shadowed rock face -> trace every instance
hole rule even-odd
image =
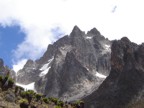
[[[4,75],[5,73],[5,71],[3,59],[0,58],[0,75]]]
[[[28,61],[24,67],[23,69],[18,72],[18,82],[20,82],[26,84],[33,82],[35,82],[35,89],[39,92],[46,94],[48,96],[59,97],[64,100],[67,99],[70,101],[83,97],[89,94],[93,91],[98,88],[98,87],[109,74],[110,68],[110,57],[111,49],[110,51],[111,42],[107,39],[104,38],[96,28],[94,28],[91,30],[86,34],[82,31],[76,26],[75,26],[70,34],[70,35],[65,36],[60,39],[51,45],[49,45],[47,50],[44,54],[39,60],[33,61]],[[105,76],[106,77],[101,77],[101,76]]]
[[[85,108],[124,108],[124,106],[125,106],[133,100],[140,96],[138,95],[140,94],[144,96],[144,94],[141,94],[143,90],[144,86],[144,44],[138,45],[129,41],[128,38],[125,37],[120,40],[116,41],[113,41],[113,43],[111,49],[111,69],[110,74],[106,79],[100,86],[97,90],[90,95],[84,99],[86,104],[85,103]]]
[[[4,63],[3,59],[0,58],[0,74],[1,76],[5,76],[9,73],[12,78],[15,79],[16,77],[16,75],[14,71],[9,68],[9,67],[4,65]]]

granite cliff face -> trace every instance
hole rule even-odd
[[[69,101],[77,99],[84,97],[88,95],[92,92],[96,90],[99,86],[109,74],[111,66],[110,65],[110,57],[111,53],[110,46],[111,48],[111,43],[108,39],[104,38],[96,28],[94,28],[86,33],[82,31],[76,26],[75,26],[72,31],[70,35],[67,35],[63,37],[51,45],[48,46],[47,50],[41,58],[35,61],[29,60],[28,60],[23,69],[18,72],[17,81],[18,82],[24,84],[28,84],[34,82],[35,82],[35,88],[37,92],[40,92],[45,94],[48,96],[59,97],[64,100],[69,100]]]
[[[100,86],[97,90],[90,95],[84,99],[86,104],[85,103],[85,108],[127,108],[126,106],[130,103],[137,101],[143,98],[144,98],[144,73],[144,44],[138,45],[134,43],[130,42],[131,41],[127,38],[125,37],[120,40],[116,41],[113,41],[113,43],[111,49],[111,70],[109,75],[106,79]]]

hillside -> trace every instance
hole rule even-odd
[[[8,75],[6,76],[0,76],[0,108],[79,108],[79,107],[83,108],[84,105],[82,101],[73,102],[72,104],[65,102],[62,101],[56,98],[52,97],[46,97],[45,95],[39,94],[31,90],[24,91],[24,88],[20,87],[21,86],[16,86],[14,80]]]

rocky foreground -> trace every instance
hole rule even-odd
[[[24,88],[15,85],[14,80],[7,75],[8,76],[0,76],[0,108],[84,108],[84,103],[82,101],[78,101],[71,103],[64,102],[56,98],[52,97],[47,97],[44,95],[36,93],[32,90],[24,91]]]

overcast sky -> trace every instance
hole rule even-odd
[[[7,48],[5,48],[0,45],[1,52],[6,51],[8,57],[7,60],[2,52],[0,56],[4,58],[5,62],[12,66],[15,71],[21,68],[27,59],[36,59],[40,57],[44,52],[49,44],[55,41],[62,36],[66,34],[69,34],[74,26],[75,25],[79,26],[80,30],[87,31],[95,27],[101,32],[101,34],[110,39],[110,40],[115,39],[119,39],[124,36],[127,36],[130,40],[139,44],[144,41],[144,29],[143,31],[144,25],[144,5],[143,0],[0,0],[0,42],[7,46]],[[10,31],[15,31],[10,34],[4,34]],[[12,41],[6,41],[10,39]],[[9,58],[10,62],[7,61]]]

